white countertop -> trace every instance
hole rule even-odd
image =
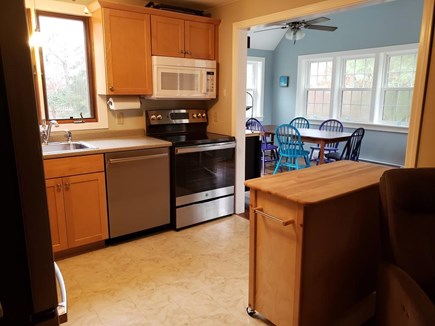
[[[78,141],[82,141],[96,147],[95,149],[85,149],[68,151],[48,152],[43,153],[43,159],[49,159],[63,157],[78,156],[83,155],[98,154],[98,153],[102,154],[112,152],[145,149],[163,147],[171,147],[171,142],[166,141],[151,137],[146,136],[142,136],[132,136],[112,137],[77,140]]]

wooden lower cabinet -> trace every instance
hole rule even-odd
[[[377,270],[380,259],[380,227],[378,182],[380,177],[387,167],[365,163],[342,161],[246,181],[245,185],[250,188],[250,259],[248,313],[252,314],[258,312],[276,325],[360,325],[372,317],[374,310]]]
[[[53,252],[59,252],[64,250],[94,243],[108,238],[108,227],[106,201],[106,191],[103,159],[103,155],[90,155],[90,156],[56,159],[43,161],[46,174],[46,189],[53,248]]]

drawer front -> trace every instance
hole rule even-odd
[[[71,157],[52,159],[48,159],[44,160],[44,170],[46,179],[79,174],[98,172],[104,172],[104,159],[103,154],[97,154],[95,155],[91,155]]]

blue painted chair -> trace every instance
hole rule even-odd
[[[292,119],[289,124],[299,129],[303,128],[308,129],[310,128],[310,124],[308,120],[306,118],[302,117],[296,117]]]
[[[275,138],[278,144],[278,148],[279,158],[273,174],[276,174],[279,169],[284,166],[288,168],[289,170],[305,168],[310,166],[310,162],[309,157],[310,152],[303,149],[301,138],[300,134],[297,128],[289,124],[282,124],[276,128],[275,133]],[[304,159],[305,165],[300,165],[300,159]]]
[[[310,124],[308,120],[306,118],[302,117],[296,117],[292,119],[289,124],[297,128],[298,129],[308,129],[310,128]],[[302,142],[302,147],[304,144],[304,142]]]
[[[277,161],[278,157],[278,146],[274,145],[273,143],[269,142],[265,134],[264,126],[262,125],[260,121],[254,118],[251,118],[246,121],[246,129],[248,130],[260,132],[261,146],[262,173],[263,175],[265,172],[265,166],[266,162],[273,162]]]
[[[320,124],[319,129],[320,130],[332,131],[343,132],[344,128],[342,122],[336,119],[327,119]],[[320,146],[318,144],[316,145],[311,147],[310,160],[312,161],[316,161],[317,165],[319,161],[318,155],[320,150]],[[324,149],[324,153],[327,154],[331,152],[335,152],[338,150],[339,142],[335,143],[327,144],[326,145]],[[325,159],[325,163],[326,162],[330,161],[327,159]],[[317,156],[315,156],[315,153],[317,153]]]
[[[362,141],[365,133],[365,128],[358,128],[353,132],[351,136],[347,141],[344,147],[342,152],[337,152],[339,151],[329,153],[325,155],[325,158],[331,161],[348,160],[359,161],[359,158]]]

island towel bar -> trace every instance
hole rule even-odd
[[[284,226],[290,225],[295,223],[294,219],[289,219],[284,221],[272,215],[268,214],[264,212],[262,207],[257,207],[253,209],[253,210],[255,214],[259,214],[271,219],[282,224]]]

